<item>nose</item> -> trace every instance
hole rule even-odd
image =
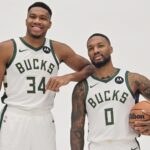
[[[94,47],[94,52],[95,54],[99,52],[99,49],[96,47]]]
[[[41,23],[40,18],[36,17],[33,21],[35,23],[40,23],[40,21]]]

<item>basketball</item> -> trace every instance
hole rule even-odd
[[[150,109],[150,102],[148,101],[144,101],[146,100],[142,101],[134,105],[130,112],[129,117],[129,123],[131,126],[132,128],[132,124],[133,125],[135,121],[143,121],[150,120],[150,116],[146,114],[143,112],[141,111],[144,110],[149,111]]]

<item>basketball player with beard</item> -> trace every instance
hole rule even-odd
[[[140,93],[150,101],[150,80],[144,76],[140,74],[127,71],[113,66],[111,55],[113,51],[110,40],[105,34],[95,33],[88,38],[87,43],[88,54],[90,59],[92,63],[95,67],[95,72],[85,80],[78,82],[73,91],[72,98],[72,104],[71,127],[71,150],[84,150],[84,130],[85,120],[86,114],[88,119],[88,150],[140,150],[140,147],[136,138],[138,135],[129,125],[129,114],[131,109],[139,100]],[[147,129],[143,127],[142,133],[147,134]]]
[[[53,116],[50,110],[53,108],[54,100],[56,92],[58,92],[60,87],[67,84],[71,81],[80,81],[88,76],[93,73],[93,67],[88,60],[75,53],[68,45],[45,37],[48,30],[51,26],[51,20],[52,12],[48,5],[42,2],[36,2],[30,6],[29,5],[26,21],[27,30],[26,35],[22,37],[16,38],[0,43],[0,89],[3,81],[5,92],[2,101],[5,105],[0,117],[0,150],[56,150],[55,133],[55,126]],[[57,71],[58,73],[60,63],[63,62],[71,68],[77,72],[68,74],[61,76],[57,76]],[[47,88],[49,90],[44,90]]]

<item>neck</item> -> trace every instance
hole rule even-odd
[[[24,36],[23,38],[28,44],[33,46],[33,47],[37,48],[43,45],[43,44],[45,40],[45,38],[41,37],[43,38],[37,38],[37,39],[32,37],[28,35]]]
[[[95,76],[97,76],[99,78],[103,79],[107,79],[111,77],[115,74],[117,70],[113,65],[111,61],[109,63],[99,68],[96,68],[95,71]]]

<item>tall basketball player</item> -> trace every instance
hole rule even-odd
[[[56,150],[55,135],[55,129],[54,120],[51,111],[54,102],[55,92],[59,91],[59,86],[65,85],[71,81],[79,81],[85,78],[89,75],[94,71],[92,65],[84,58],[75,53],[70,47],[65,44],[55,41],[48,39],[45,37],[48,29],[51,27],[51,20],[52,12],[50,8],[45,4],[41,2],[37,2],[29,6],[26,21],[27,31],[25,36],[23,37],[16,38],[0,43],[0,88],[2,84],[2,80],[4,82],[5,92],[4,96],[2,98],[3,103],[6,104],[1,115],[0,120],[0,150]],[[61,62],[63,62],[77,72],[69,74],[62,76],[57,76],[58,69]],[[46,84],[48,81],[47,88],[50,90],[45,90]]]
[[[83,150],[84,146],[84,133],[85,117],[87,114],[88,122],[88,132],[89,150],[139,150],[140,148],[136,138],[138,135],[129,125],[128,121],[129,113],[134,104],[138,102],[139,95],[141,94],[145,97],[150,100],[150,80],[143,76],[139,74],[130,72],[125,70],[114,67],[112,63],[111,56],[113,50],[110,41],[107,36],[102,34],[96,33],[89,37],[87,44],[88,54],[93,65],[95,65],[95,73],[87,78],[87,79],[77,84],[74,89],[72,97],[72,114],[71,137],[71,150]],[[147,131],[144,129],[143,133]]]

